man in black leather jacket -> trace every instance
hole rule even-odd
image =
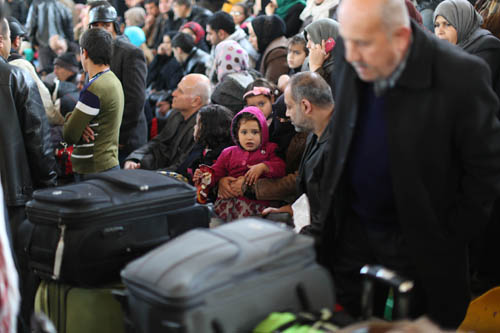
[[[205,74],[208,67],[212,61],[210,55],[204,51],[196,47],[195,48],[194,40],[189,34],[178,32],[172,40],[172,47],[174,55],[177,61],[182,67],[184,76],[190,74],[196,73],[201,74]]]
[[[68,44],[73,41],[73,23],[72,15],[69,9],[59,1],[55,0],[34,0],[29,9],[26,26],[28,30],[28,36],[31,43],[39,48],[39,56],[40,68],[49,72],[52,70],[53,53],[50,49],[49,44],[49,40],[52,36],[57,35],[62,39],[66,40]]]
[[[56,186],[56,177],[54,153],[49,144],[49,125],[37,86],[33,79],[29,75],[19,68],[9,65],[6,61],[9,55],[11,47],[9,25],[3,18],[0,22],[0,101],[1,107],[0,136],[0,171],[5,200],[7,206],[12,237],[20,272],[22,296],[23,301],[21,310],[25,320],[29,320],[33,304],[34,294],[37,284],[26,277],[34,277],[28,273],[25,259],[19,256],[22,252],[17,251],[20,246],[20,240],[19,226],[26,216],[24,206],[31,197],[33,191],[38,188]]]
[[[147,142],[147,125],[144,110],[147,68],[143,51],[131,44],[126,37],[117,33],[120,31],[117,22],[117,14],[115,9],[109,5],[100,5],[91,9],[89,13],[89,27],[96,28],[101,28],[110,32],[114,39],[113,46],[113,53],[110,66],[111,70],[118,78],[122,83],[125,99],[125,103],[122,122],[120,129],[119,146],[119,159],[121,164],[129,154]]]

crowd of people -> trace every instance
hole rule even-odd
[[[471,297],[471,281],[476,293],[500,284],[500,270],[488,264],[488,258],[495,258],[495,237],[499,235],[500,201],[496,200],[500,192],[500,30],[495,24],[492,1],[444,0],[246,0],[121,0],[81,2],[69,0],[10,0],[5,3],[0,24],[0,98],[4,115],[0,127],[0,171],[5,204],[6,228],[20,278],[21,302],[19,331],[27,332],[37,282],[23,251],[26,230],[24,206],[36,189],[83,181],[96,173],[119,169],[163,170],[175,173],[198,188],[199,202],[211,202],[219,219],[228,222],[247,216],[285,217],[293,225],[293,203],[305,193],[309,219],[300,232],[315,238],[318,261],[331,271],[339,304],[352,316],[360,315],[361,284],[360,269],[364,264],[381,264],[415,281],[411,313],[415,317],[425,314],[444,328],[456,328],[463,319]],[[376,298],[377,309],[383,311],[386,294]],[[12,332],[16,325],[1,318],[0,323],[9,327],[5,332]],[[10,268],[0,280],[15,276]],[[0,315],[16,316],[15,308]],[[11,255],[4,245],[2,254]]]

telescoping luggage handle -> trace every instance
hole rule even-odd
[[[360,274],[364,277],[361,304],[362,316],[366,319],[373,317],[373,300],[375,285],[376,281],[394,289],[394,294],[398,294],[396,310],[397,318],[405,318],[409,316],[410,294],[414,286],[414,282],[399,275],[395,272],[378,265],[366,265],[360,270]]]

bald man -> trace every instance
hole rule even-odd
[[[339,303],[356,316],[360,311],[360,268],[366,264],[382,264],[414,280],[415,287],[412,304],[412,316],[426,314],[445,328],[457,327],[464,317],[470,298],[467,259],[467,243],[488,219],[493,202],[500,189],[500,124],[495,115],[500,103],[490,85],[490,76],[486,63],[428,35],[410,20],[403,0],[343,0],[339,8],[340,39],[335,48],[338,61],[334,74],[336,108],[329,127],[330,135],[326,152],[328,159],[324,179],[322,211],[319,224],[324,226],[320,258],[328,258],[324,264],[332,269]],[[376,309],[383,310],[385,297],[381,297]]]
[[[152,170],[161,169],[165,169],[175,171],[189,153],[194,145],[193,132],[196,119],[196,114],[200,108],[208,104],[211,92],[210,83],[206,76],[199,74],[191,74],[184,77],[179,83],[176,90],[172,94],[173,98],[172,105],[173,110],[168,117],[165,126],[157,136],[145,145],[135,151],[127,157],[124,167],[126,169],[135,169],[139,168]]]

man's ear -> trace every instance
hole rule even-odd
[[[228,37],[228,33],[221,29],[217,30],[217,35],[219,39],[219,40],[223,41],[224,40]]]
[[[192,103],[191,103],[193,108],[201,107],[202,105],[202,100],[200,96],[195,96],[193,99]]]
[[[301,102],[301,107],[304,114],[309,115],[312,113],[312,104],[306,99],[302,99]]]

